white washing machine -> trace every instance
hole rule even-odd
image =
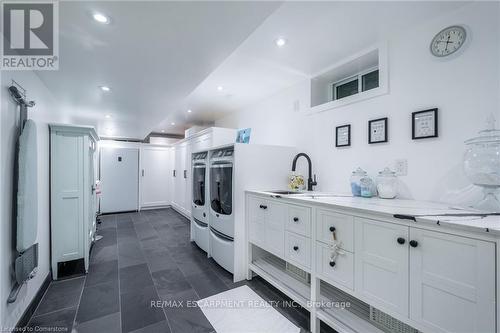
[[[234,225],[233,202],[233,166],[234,146],[211,151],[210,160],[209,188],[210,196],[210,235],[211,255],[215,261],[231,273],[234,271]]]
[[[208,184],[207,180],[208,176],[207,163],[208,152],[201,152],[192,154],[192,203],[191,201],[192,209],[192,226],[191,230],[192,234],[192,238],[200,248],[207,252],[209,248],[209,225],[207,192]]]

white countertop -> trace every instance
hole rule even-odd
[[[472,216],[446,216],[446,214],[455,214],[482,213],[474,210],[461,207],[454,207],[440,203],[400,199],[389,199],[371,198],[353,197],[349,195],[343,195],[329,194],[317,192],[308,192],[305,196],[295,195],[290,196],[284,195],[277,195],[270,192],[249,190],[248,193],[264,195],[275,198],[279,198],[299,204],[306,204],[325,206],[336,209],[347,209],[356,212],[373,214],[388,218],[394,218],[396,214],[415,218],[413,219],[400,219],[403,221],[419,224],[428,224],[444,226],[475,232],[488,233],[492,234],[496,236],[500,236],[500,216],[488,216],[484,217]],[[315,193],[317,196],[312,198]]]

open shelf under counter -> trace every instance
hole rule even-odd
[[[271,256],[263,257],[256,260],[249,264],[249,268],[255,273],[259,275],[276,288],[306,309],[308,309],[308,303],[311,293],[310,285],[295,278],[286,272],[285,262],[278,258]]]

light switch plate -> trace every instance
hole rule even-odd
[[[394,172],[399,176],[407,176],[408,172],[408,163],[407,159],[396,159],[394,163]]]

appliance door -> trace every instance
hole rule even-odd
[[[210,172],[210,195],[211,209],[216,213],[223,215],[232,215],[232,185],[233,164],[230,162],[221,162],[223,163],[212,164]]]
[[[213,163],[210,168],[210,200],[211,226],[221,233],[232,238],[234,236],[233,211],[233,166],[232,162],[226,161]]]
[[[208,210],[206,203],[206,191],[207,187],[206,178],[206,170],[207,168],[205,163],[197,163],[195,162],[193,166],[192,177],[192,216],[196,219],[205,223],[209,222],[207,214]]]
[[[129,211],[134,211],[138,210],[138,186],[139,164],[139,150],[136,148],[126,148],[102,147],[100,153],[100,177],[102,184],[101,207],[101,212],[105,213]]]
[[[235,272],[234,271],[234,243],[232,239],[225,236],[218,232],[214,228],[210,227],[210,235],[211,253],[212,257],[218,264],[231,273]]]

